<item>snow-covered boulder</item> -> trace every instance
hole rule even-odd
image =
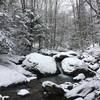
[[[99,96],[100,91],[99,93],[95,91],[100,90],[100,80],[98,80],[95,78],[91,78],[91,80],[87,81],[82,81],[78,84],[80,85],[78,85],[71,90],[66,93],[66,97],[69,98],[80,96],[81,97],[85,99],[83,100],[95,100],[95,96]]]
[[[90,55],[86,56],[83,58],[84,63],[85,62],[92,63],[94,64],[97,60],[98,59],[94,59],[96,58]]]
[[[85,100],[94,100],[96,95],[96,93],[94,92],[92,92],[88,94],[84,99]]]
[[[87,64],[91,69],[95,71],[99,69],[100,67],[100,65],[97,63],[93,64],[87,63]]]
[[[45,56],[41,54],[37,53],[32,53],[28,55],[27,55],[25,60],[23,62],[22,66],[23,66],[27,69],[35,71],[39,71],[38,72],[45,75],[46,74],[55,74],[57,70],[56,63],[54,59],[54,58],[47,56]]]
[[[73,78],[76,82],[77,81],[84,80],[85,79],[85,75],[82,73]]]
[[[25,75],[30,76],[32,75],[32,73],[26,70],[20,65],[18,63],[19,60],[25,57],[21,56],[13,55],[0,55],[0,65],[6,66],[7,68],[12,69],[20,73]]]
[[[87,65],[84,61],[79,59],[75,57],[70,57],[72,58],[65,58],[62,62],[62,68],[65,74],[70,75],[75,77],[77,75],[81,73],[82,73],[87,77],[91,77],[95,75],[92,71],[90,71]]]
[[[26,82],[27,78],[26,76],[21,73],[18,72],[12,69],[10,69],[4,66],[0,65],[0,87],[6,87],[10,85],[19,83],[24,82]]]
[[[93,56],[94,57],[98,59],[100,58],[100,48],[99,44],[95,44],[93,45],[89,45],[91,46],[87,48],[86,52],[87,52]]]
[[[22,89],[18,91],[17,94],[17,95],[21,96],[25,96],[31,93],[26,89]]]
[[[74,99],[77,100],[84,100],[84,99],[80,97],[81,98]]]
[[[72,89],[73,88],[73,84],[70,82],[66,82],[64,83],[59,85],[66,93],[67,91]]]
[[[44,95],[44,96],[48,97],[46,96],[51,97],[52,96],[56,97],[56,95],[59,99],[60,98],[64,97],[65,91],[58,85],[50,81],[44,81],[42,84]]]
[[[69,74],[76,70],[77,68],[81,68],[83,66],[83,62],[79,59],[74,57],[75,58],[65,58],[62,62],[62,69],[63,69],[65,73],[69,73]]]
[[[71,57],[75,57],[79,55],[75,52],[73,51],[68,51],[66,52],[60,52],[53,56],[53,59],[54,57],[56,61],[61,62],[64,58]]]

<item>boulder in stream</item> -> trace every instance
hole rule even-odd
[[[53,57],[45,56],[41,54],[37,53],[32,53],[28,55],[27,55],[25,60],[23,61],[22,66],[26,69],[36,74],[41,76],[42,75],[46,76],[56,74],[57,70],[56,63]]]
[[[30,94],[30,92],[26,89],[22,89],[18,91],[17,94],[17,95],[21,96],[25,96]]]

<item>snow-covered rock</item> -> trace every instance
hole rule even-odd
[[[17,94],[17,95],[21,96],[25,96],[31,93],[26,89],[22,89],[18,91]]]
[[[98,63],[92,64],[88,64],[87,62],[87,64],[92,70],[96,70],[99,69],[100,65]]]
[[[85,100],[82,98],[76,98],[78,99],[74,99],[77,100]]]
[[[58,85],[53,82],[49,81],[45,81],[42,83],[42,87],[50,86],[50,87],[54,85],[56,86]]]
[[[95,99],[95,95],[97,95],[93,92],[89,93],[84,99],[85,100],[94,100]]]
[[[53,58],[57,61],[61,62],[64,58],[71,57],[75,57],[79,55],[75,52],[73,51],[68,51],[66,52],[60,52],[53,56]]]
[[[89,98],[90,96],[91,95],[93,97],[94,97],[94,93],[92,93],[91,92],[95,89],[99,90],[100,88],[100,84],[99,86],[100,82],[100,81],[96,79],[92,79],[89,81],[83,81],[78,85],[74,88],[68,92],[66,94],[67,99],[68,98],[78,96],[84,97]],[[88,94],[90,93],[91,93],[92,94]],[[90,100],[92,99],[87,99]],[[87,96],[88,97],[86,97],[86,96]]]
[[[80,74],[73,78],[73,79],[79,81],[77,80],[81,80],[85,79],[85,75],[82,73]]]
[[[52,56],[58,54],[56,53],[60,53],[58,51],[45,49],[41,49],[41,51],[40,52],[45,55]]]
[[[100,48],[99,44],[93,44],[95,45],[90,45],[90,47],[87,47],[89,48],[85,51],[88,52],[90,54],[94,57],[99,58],[100,56]]]
[[[26,70],[20,65],[16,65],[17,62],[22,58],[23,58],[23,57],[15,55],[0,55],[0,65],[6,66],[7,68],[12,69],[16,71],[25,75],[31,76],[32,74],[32,73]]]
[[[100,74],[100,67],[97,71],[98,74]]]
[[[2,96],[0,93],[0,100],[8,100],[9,98],[9,96]]]
[[[63,84],[58,85],[52,82],[48,81],[43,82],[42,87],[43,85],[44,90],[46,93],[47,94],[48,92],[48,95],[57,94],[56,92],[58,92],[59,95],[57,96],[60,96],[60,92],[61,94],[63,93],[64,95],[63,96],[67,98],[65,99],[72,100],[94,100],[100,96],[100,80],[96,77],[92,78],[89,78],[85,80],[83,80],[78,83],[74,83],[74,84],[67,82]],[[69,90],[68,86],[72,86],[71,87]],[[56,91],[59,90],[60,90],[60,91]],[[62,91],[64,92],[61,92],[61,91]],[[97,100],[99,100],[98,98]]]
[[[98,59],[94,59],[96,58],[90,55],[86,56],[88,57],[83,58],[83,61],[91,63],[95,63],[97,60]]]
[[[64,97],[65,91],[58,85],[50,81],[46,81],[42,83],[42,86],[44,91],[44,95],[50,96],[54,95],[52,96],[59,96],[59,98],[60,98]]]
[[[69,90],[71,90],[73,88],[73,84],[69,82],[66,82],[63,84],[58,85],[66,92]]]
[[[6,87],[12,84],[16,84],[22,82],[26,82],[27,78],[26,76],[12,69],[10,69],[4,66],[0,65],[0,88],[1,86]]]
[[[35,76],[31,76],[33,77],[27,77],[27,82],[31,82],[29,81],[33,80],[38,78]]]
[[[30,72],[26,70],[20,65],[16,65],[15,61],[16,63],[21,57],[20,56],[12,55],[0,55],[0,87],[6,87],[10,85],[24,82],[28,82],[32,80],[32,79],[36,79],[36,75],[35,75]]]
[[[25,60],[23,62],[22,66],[25,66],[26,69],[30,69],[37,70],[41,73],[44,74],[48,73],[51,74],[55,74],[57,70],[56,66],[56,62],[55,62],[54,58],[47,56],[45,56],[41,54],[36,53],[32,53],[28,55],[27,55]]]
[[[65,58],[62,62],[62,69],[63,69],[65,73],[70,73],[74,71],[78,68],[81,68],[83,65],[83,61],[80,60],[80,59],[73,57],[75,58]]]

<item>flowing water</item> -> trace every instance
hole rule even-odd
[[[67,76],[65,77],[64,78],[61,74],[56,76],[45,78],[44,78],[38,80],[36,79],[26,84],[16,86],[10,87],[9,87],[5,89],[0,90],[0,94],[3,95],[10,96],[10,99],[8,100],[49,100],[49,98],[45,99],[43,98],[42,91],[42,86],[41,86],[43,81],[52,81],[58,84],[65,83],[63,82],[70,81],[71,83],[72,79],[71,78]],[[30,95],[24,96],[26,97],[21,97],[17,95],[18,90],[20,90],[21,89],[28,89],[30,91]],[[54,99],[51,100],[58,100],[58,97],[57,99],[54,98]]]

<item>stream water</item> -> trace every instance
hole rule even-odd
[[[66,77],[60,74],[60,75],[55,76],[51,77],[44,78],[37,80],[38,79],[33,80],[30,82],[26,84],[16,86],[12,87],[9,87],[5,89],[0,90],[0,94],[4,96],[4,95],[9,96],[10,96],[10,99],[8,100],[50,100],[48,98],[46,99],[43,98],[42,91],[42,86],[41,86],[43,81],[52,81],[58,84],[65,83],[63,82],[70,81],[71,83],[72,79],[70,77],[66,76]],[[17,91],[21,89],[28,89],[30,92],[30,94],[24,97],[19,96],[17,95]],[[58,100],[58,97],[57,99],[53,98],[55,99],[52,98],[52,100]]]

